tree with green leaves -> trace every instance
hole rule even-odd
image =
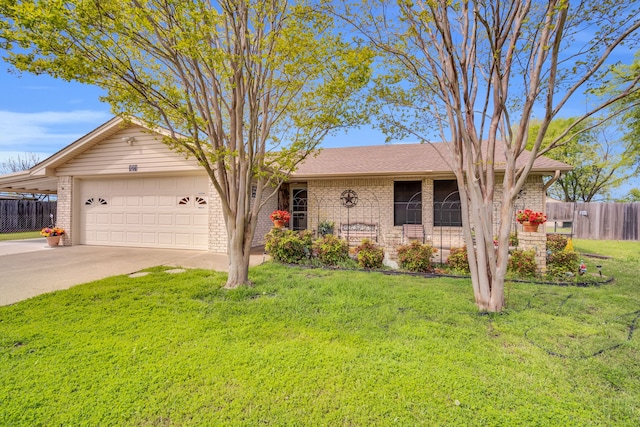
[[[622,202],[640,202],[640,188],[632,188],[628,193],[628,194],[619,200],[617,201]]]
[[[636,150],[636,155],[638,163],[640,163],[640,108],[638,105],[640,102],[640,94],[636,93],[634,95],[621,99],[614,108],[623,111],[621,127],[621,131],[623,135],[623,139],[628,146],[634,146]],[[640,51],[636,53],[634,62],[630,64],[616,64],[614,76],[609,83],[603,90],[606,94],[613,93],[617,93],[625,87],[628,82],[634,80],[640,73]]]
[[[557,148],[546,153],[548,157],[564,162],[573,166],[573,170],[564,173],[548,188],[548,194],[555,199],[570,202],[580,201],[585,202],[608,199],[612,191],[634,176],[638,167],[638,152],[640,145],[624,143],[614,136],[615,132],[612,125],[594,127],[595,119],[587,119],[572,128],[565,136]],[[559,118],[550,123],[543,141],[541,148],[545,148],[569,127],[576,123],[576,118]],[[537,119],[530,124],[528,148],[532,146],[539,131],[540,123]]]
[[[504,305],[504,286],[508,257],[508,243],[516,200],[527,179],[537,155],[562,144],[567,133],[591,116],[615,105],[616,101],[638,92],[640,75],[631,79],[615,94],[603,97],[543,149],[543,141],[551,123],[574,96],[601,85],[610,77],[609,57],[637,42],[640,17],[637,4],[605,0],[568,1],[564,0],[537,1],[533,0],[400,0],[366,0],[340,3],[326,1],[326,10],[339,16],[385,57],[388,72],[376,75],[379,85],[377,89],[383,126],[392,135],[411,136],[425,142],[431,141],[434,131],[445,143],[441,156],[451,167],[456,176],[463,213],[463,231],[467,247],[473,288],[477,305],[481,311],[501,311]],[[536,116],[541,117],[538,131],[531,146],[531,155],[524,156],[532,119]],[[498,250],[494,250],[494,222],[499,223]],[[502,206],[495,219],[493,208],[495,201]],[[504,171],[500,179],[495,172],[498,168]]]
[[[331,17],[319,13],[303,1],[291,3],[285,0],[192,0],[188,1],[172,0],[0,0],[0,43],[7,53],[6,60],[20,71],[39,73],[98,86],[106,90],[104,99],[118,116],[139,118],[151,129],[161,127],[169,131],[163,141],[173,149],[195,158],[206,171],[220,198],[228,236],[229,273],[226,287],[231,288],[248,283],[249,255],[259,210],[298,163],[312,152],[326,135],[340,128],[360,123],[365,117],[358,92],[368,83],[372,52],[342,38],[334,29]],[[252,185],[257,189],[252,201]]]

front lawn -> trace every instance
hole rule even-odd
[[[0,241],[13,240],[20,240],[38,238],[42,238],[39,231],[29,231],[27,232],[4,233],[0,233]]]
[[[200,269],[172,275],[157,267],[146,277],[118,276],[0,308],[0,425],[170,425],[385,426],[389,425],[460,426],[637,426],[640,418],[640,334],[633,333],[640,319],[639,242],[617,242],[615,260],[587,259],[590,275],[597,264],[618,279],[613,284],[584,288],[509,283],[507,311],[497,316],[477,313],[468,279],[429,279],[361,272],[302,269],[267,263],[250,271],[256,288],[223,291],[225,275]],[[576,249],[594,253],[598,248],[577,240]]]

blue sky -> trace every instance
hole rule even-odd
[[[95,87],[62,81],[48,76],[38,76],[27,74],[17,75],[8,71],[8,65],[0,62],[0,162],[26,152],[34,152],[43,160],[113,117],[109,105],[98,101],[102,91]],[[379,131],[369,128],[363,128],[341,133],[324,141],[323,146],[328,147],[385,144],[385,136]],[[584,112],[585,106],[583,99],[578,99],[565,108],[563,116],[577,115]],[[640,187],[640,180],[636,179],[615,193],[620,196],[626,194],[630,188]]]
[[[8,65],[0,63],[0,162],[26,152],[38,153],[42,160],[99,126],[113,117],[108,104],[100,102],[99,98],[103,92],[99,88],[61,80],[46,76],[37,76],[29,74],[18,75],[7,71]],[[342,132],[325,143],[324,146],[378,145],[385,143],[385,137],[382,133],[372,129],[358,129],[348,133]]]

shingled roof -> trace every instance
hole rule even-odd
[[[298,179],[324,178],[331,177],[380,176],[403,176],[432,174],[437,175],[452,173],[451,169],[440,154],[448,156],[447,147],[441,143],[431,144],[393,144],[369,146],[334,148],[324,148],[315,157],[311,156],[302,163],[292,177]],[[545,157],[539,157],[534,163],[532,172],[539,174],[553,174],[556,170],[565,171],[573,169],[570,165]],[[530,153],[526,151],[519,159],[518,164],[522,164],[529,159]],[[498,166],[497,171],[505,170]]]

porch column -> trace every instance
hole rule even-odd
[[[546,273],[546,240],[545,225],[542,223],[537,232],[525,232],[521,230],[518,231],[519,249],[525,250],[535,250],[535,259],[538,272],[542,273]],[[518,228],[523,228],[519,224]]]
[[[57,193],[57,214],[55,220],[55,226],[65,229],[65,233],[62,237],[61,242],[64,246],[72,246],[73,220],[73,202],[72,198],[73,190],[73,176],[58,176]]]

